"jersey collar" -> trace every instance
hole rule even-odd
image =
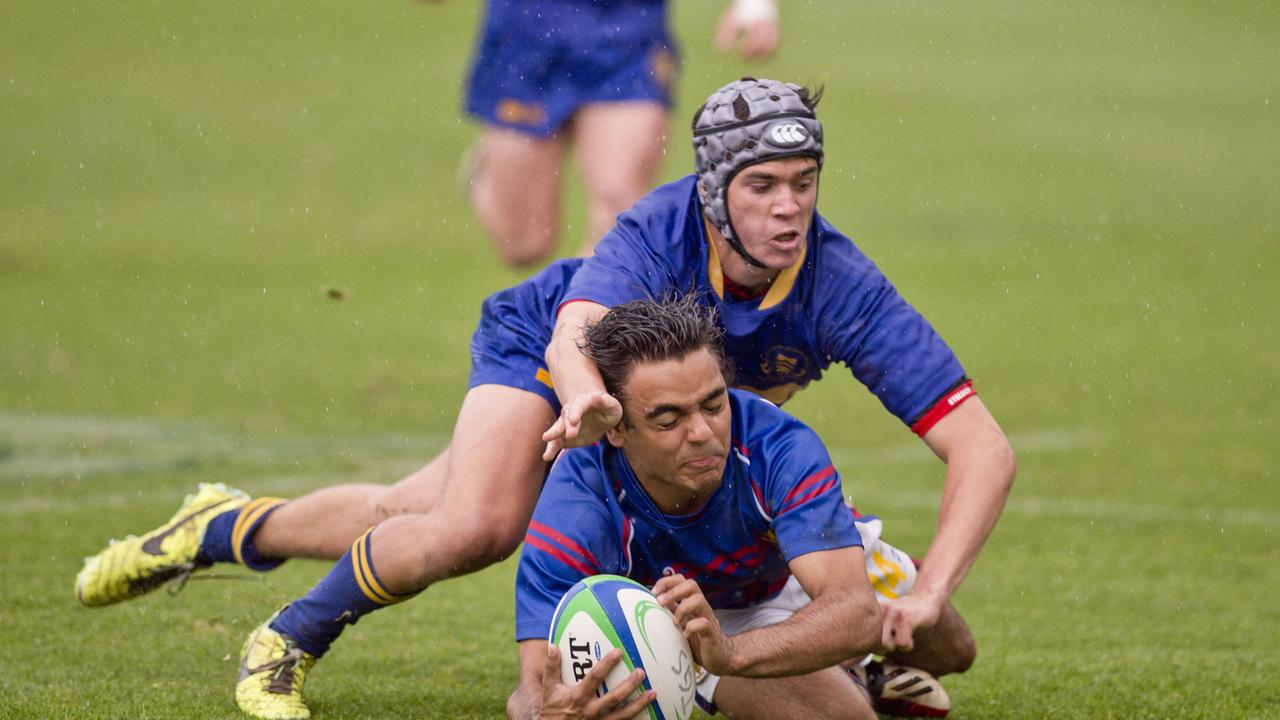
[[[796,263],[780,272],[759,304],[757,310],[767,310],[781,303],[789,294],[807,257],[808,246],[812,241],[812,228]],[[708,280],[719,299],[723,301],[725,296],[723,269],[712,236],[709,224],[704,219],[703,228],[708,250]]]

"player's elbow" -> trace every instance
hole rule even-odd
[[[1006,492],[1012,487],[1017,471],[1017,461],[1015,453],[1007,438],[1002,433],[992,450],[993,456],[993,462],[997,470],[997,476],[1003,479]]]
[[[998,485],[1005,495],[1011,490],[1017,471],[1017,460],[1013,449],[1005,434],[997,429],[993,432],[988,434],[984,441],[974,444],[974,453],[970,456],[984,470],[983,474],[994,485]]]
[[[852,599],[846,612],[846,621],[843,626],[847,634],[844,640],[847,657],[860,656],[874,651],[880,647],[882,623],[880,608],[873,596],[865,599]]]

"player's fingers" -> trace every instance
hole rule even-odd
[[[896,630],[896,644],[900,652],[910,652],[914,646],[912,628],[910,622],[905,619]]]
[[[699,588],[695,582],[687,578],[681,578],[679,582],[673,583],[671,587],[666,588],[657,598],[660,604],[675,613],[677,607],[694,595],[701,594]]]
[[[881,626],[882,630],[881,645],[882,654],[894,651],[896,650],[896,631],[892,624],[893,622],[893,612],[889,607],[881,606]]]
[[[661,577],[655,584],[652,589],[653,594],[656,596],[660,595],[670,589],[675,587],[685,579],[683,575],[677,574]]]
[[[544,666],[542,681],[544,689],[549,689],[561,681],[560,662],[560,654],[557,645],[549,645],[546,662]]]
[[[656,700],[657,693],[653,689],[645,692],[638,698],[615,710],[606,716],[605,720],[627,720],[637,717],[645,707]]]
[[[622,408],[619,402],[612,396],[607,393],[600,392],[592,395],[588,403],[587,412],[591,413],[595,422],[599,425],[602,430],[617,424],[621,417]],[[585,420],[586,412],[583,413]]]
[[[683,632],[686,638],[690,639],[707,635],[711,632],[713,627],[709,618],[699,616],[692,619],[683,627]]]
[[[722,651],[721,647],[723,640],[717,629],[718,627],[711,619],[700,617],[694,619],[682,628],[682,633],[689,643],[694,662],[706,666],[714,662],[713,658],[720,655]]]
[[[714,616],[714,612],[694,581],[688,580],[675,589],[674,594],[679,595],[673,614],[678,625],[682,627],[697,617],[709,618]]]
[[[554,460],[556,456],[564,446],[565,423],[563,418],[557,418],[553,425],[542,434],[541,438],[546,444],[542,457],[547,462]]]
[[[700,618],[705,619],[713,617],[713,612],[703,596],[699,595],[697,597],[689,598],[679,603],[674,613],[676,624],[681,627],[685,627],[696,619]]]
[[[623,651],[615,648],[604,655],[601,659],[583,678],[574,688],[575,693],[583,703],[594,697],[608,675],[621,660]]]
[[[629,696],[640,688],[646,673],[640,669],[636,669],[627,676],[624,681],[601,697],[597,705],[601,708],[612,708],[624,702]]]
[[[564,433],[565,423],[563,417],[558,417],[551,426],[542,434],[541,439],[545,442],[550,442],[560,437]]]
[[[561,418],[565,426],[566,431],[573,427],[581,424],[583,416],[589,407],[590,400],[580,396],[571,400],[563,406]]]
[[[882,629],[882,643],[887,651],[909,651],[913,648],[911,623],[908,615],[890,608],[884,618]]]

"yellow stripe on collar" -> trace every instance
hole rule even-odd
[[[784,301],[794,285],[807,256],[808,237],[806,237],[800,256],[796,263],[784,269],[777,275],[757,309],[764,310],[774,307]],[[723,300],[725,296],[723,270],[709,225],[704,219],[704,232],[709,250],[708,263],[708,280],[718,297]]]
[[[804,264],[807,254],[807,236],[802,247],[801,254],[796,263],[782,270],[776,278],[758,307],[759,310],[765,310],[780,304],[788,295],[794,285],[800,271]]]
[[[704,220],[704,234],[709,248],[708,267],[708,280],[719,299],[723,300],[725,296],[723,270],[718,255],[709,223]]]

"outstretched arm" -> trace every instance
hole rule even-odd
[[[697,661],[714,674],[750,677],[779,677],[797,675],[836,665],[849,658],[875,650],[880,641],[880,612],[865,571],[863,549],[859,546],[804,554],[789,563],[793,573],[812,601],[784,622],[732,636],[724,635],[714,614],[695,581],[676,575],[664,577],[654,587],[660,603],[672,610],[690,642]]]
[[[622,410],[618,401],[608,394],[596,366],[578,347],[585,327],[603,317],[609,310],[604,306],[590,301],[575,301],[561,307],[552,338],[545,352],[545,357],[555,390],[562,404],[561,416],[541,437],[547,444],[543,458],[548,461],[553,460],[562,448],[590,445],[621,420]]]
[[[913,630],[931,627],[936,623],[942,608],[963,580],[997,521],[1010,491],[1016,472],[1015,458],[1007,439],[994,418],[977,397],[973,397],[949,413],[924,435],[924,441],[947,466],[937,530],[923,561],[912,593],[886,603],[882,641],[886,650],[911,651]]]

